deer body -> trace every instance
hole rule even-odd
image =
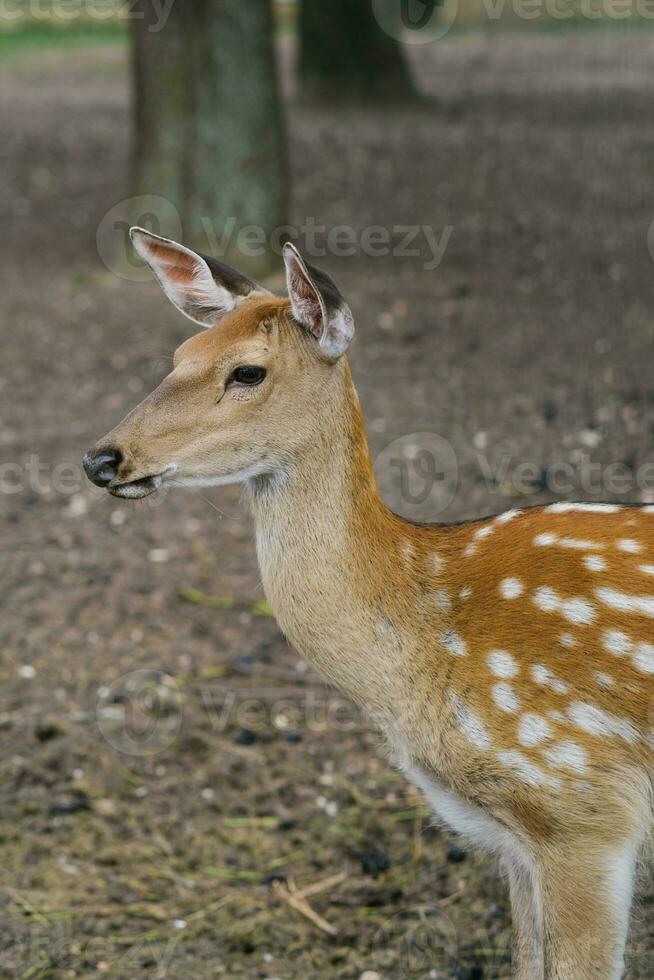
[[[456,830],[499,857],[509,880],[514,917],[516,976],[524,980],[612,980],[621,976],[635,866],[652,826],[654,634],[654,508],[559,504],[456,526],[415,526],[390,513],[378,495],[360,409],[344,350],[351,336],[351,315],[330,280],[305,265],[294,250],[286,250],[290,300],[273,298],[246,280],[230,278],[191,251],[139,231],[135,240],[170,296],[185,314],[213,328],[182,345],[173,374],[107,438],[86,464],[92,478],[120,496],[141,496],[166,479],[180,483],[245,481],[254,518],[258,556],[266,595],[286,637],[331,681],[364,708],[386,736],[396,762],[427,795],[439,815]],[[265,375],[253,386],[236,367],[245,360]]]
[[[259,557],[265,591],[281,627],[296,648],[369,713],[387,737],[397,763],[424,792],[441,818],[471,841],[501,857],[510,879],[533,881],[538,874],[536,852],[553,850],[550,890],[569,928],[559,971],[546,973],[541,944],[525,958],[523,977],[618,977],[620,972],[636,856],[651,822],[651,698],[654,669],[654,612],[625,621],[619,596],[648,594],[654,568],[647,567],[647,555],[654,556],[654,508],[540,508],[451,528],[413,527],[388,512],[376,494],[354,397],[348,403],[350,445],[342,446],[340,426],[328,453],[320,445],[279,488],[251,488]],[[576,864],[590,880],[568,895],[561,886]],[[599,919],[595,894],[605,890],[610,906]],[[578,961],[591,963],[583,973]],[[609,947],[603,963],[600,948]]]

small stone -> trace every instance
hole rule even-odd
[[[115,801],[109,798],[100,798],[95,801],[94,806],[94,810],[101,816],[107,817],[115,815],[117,811],[117,807]]]
[[[247,729],[243,729],[234,737],[234,742],[239,745],[246,746],[252,746],[257,740],[256,733]]]
[[[361,856],[361,865],[363,873],[371,876],[375,878],[388,869],[390,862],[388,857],[385,852],[380,849],[373,848],[365,852]]]
[[[38,741],[43,742],[49,741],[63,734],[63,730],[55,721],[44,720],[36,724],[35,731],[35,736]]]
[[[84,516],[88,511],[88,504],[86,498],[81,494],[75,494],[70,500],[67,509],[68,516],[73,517],[77,517]]]
[[[164,548],[153,548],[148,553],[148,560],[152,563],[164,563],[168,561],[169,557],[169,551]]]
[[[35,669],[32,665],[24,664],[19,667],[18,672],[19,676],[24,679],[33,679],[37,673]]]
[[[583,430],[579,433],[579,439],[582,444],[583,445],[588,448],[597,448],[602,441],[602,435],[600,431],[588,428]]]
[[[360,975],[359,980],[383,980],[382,976],[378,972],[366,970]]]

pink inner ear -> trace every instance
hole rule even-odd
[[[171,282],[181,286],[192,284],[197,272],[197,262],[189,255],[184,252],[170,247],[164,243],[156,242],[149,242],[147,248],[153,266],[158,267],[165,271],[166,276]]]
[[[319,297],[311,283],[307,280],[298,264],[294,260],[290,272],[289,291],[291,298],[294,315],[300,322],[309,328],[318,341],[320,340],[323,332],[323,313]]]
[[[164,289],[171,300],[183,309],[190,303],[204,303],[208,305],[215,305],[215,298],[208,296],[208,291],[213,292],[214,286],[208,274],[204,276],[201,262],[192,255],[165,242],[148,239],[145,247],[149,263],[161,279]]]

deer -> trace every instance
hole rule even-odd
[[[621,976],[638,865],[649,856],[653,813],[654,567],[654,506],[560,501],[457,524],[414,524],[390,511],[380,496],[347,352],[354,335],[353,313],[331,278],[308,262],[290,241],[282,248],[288,294],[281,297],[216,259],[137,227],[130,230],[132,243],[176,308],[202,328],[182,343],[164,380],[83,458],[88,479],[118,498],[140,499],[165,487],[242,484],[254,522],[256,549],[266,598],[286,639],[329,681],[360,706],[385,737],[393,762],[423,792],[440,821],[496,859],[508,883],[514,932],[512,966],[516,980],[612,980]]]

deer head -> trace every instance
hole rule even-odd
[[[130,231],[135,249],[151,267],[169,299],[182,313],[205,329],[186,340],[174,354],[173,369],[160,385],[84,457],[83,465],[90,480],[118,497],[141,498],[157,490],[165,481],[179,485],[216,485],[282,475],[294,456],[315,440],[346,373],[344,356],[354,333],[352,313],[330,278],[305,262],[293,244],[283,247],[289,297],[280,298],[223,263],[136,227]]]

